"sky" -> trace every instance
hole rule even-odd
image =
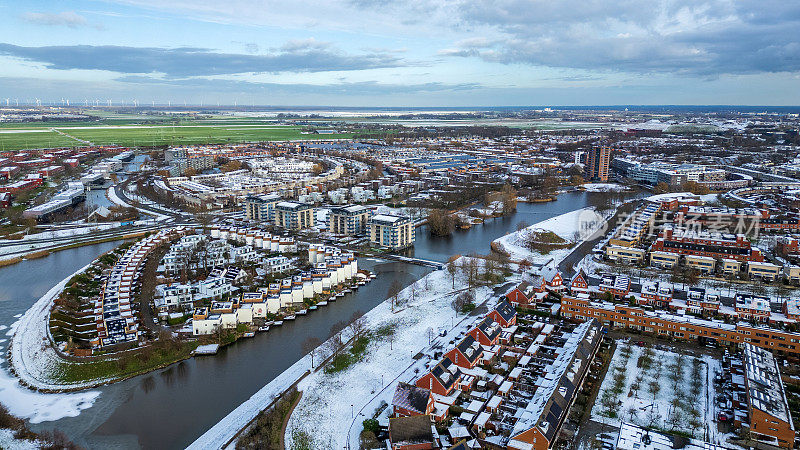
[[[0,2],[0,103],[6,99],[83,102],[203,104],[423,107],[611,105],[800,105],[800,2],[781,0],[397,0],[319,0],[312,2],[284,0],[72,0],[48,1]]]

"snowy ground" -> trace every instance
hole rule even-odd
[[[16,322],[11,326],[6,335],[11,337],[10,359],[18,376],[31,386],[48,389],[58,389],[64,387],[53,383],[48,380],[47,374],[58,356],[49,344],[47,335],[49,331],[47,326],[50,307],[54,298],[60,293],[70,276],[49,291],[39,300]],[[100,394],[97,390],[78,393],[48,394],[36,392],[21,385],[18,379],[12,376],[5,367],[0,372],[0,402],[8,407],[12,414],[29,420],[33,423],[56,420],[66,417],[75,417],[84,409],[90,408]]]
[[[594,207],[587,207],[557,216],[530,226],[522,230],[508,234],[494,241],[495,245],[499,245],[510,254],[511,259],[518,260],[526,259],[533,263],[543,263],[550,259],[559,261],[565,257],[572,251],[572,247],[554,250],[544,255],[529,249],[524,245],[524,239],[527,234],[535,230],[550,231],[569,242],[576,243],[589,237],[599,230],[603,228],[606,223],[605,218],[595,211]]]
[[[344,371],[336,374],[326,374],[322,371],[312,373],[300,382],[299,387],[303,392],[300,402],[291,417],[287,429],[287,448],[294,429],[305,430],[315,438],[315,448],[341,448],[350,436],[357,438],[361,430],[362,412],[370,415],[381,401],[390,402],[397,381],[408,381],[417,376],[413,369],[421,370],[430,358],[412,359],[419,352],[433,355],[428,339],[432,339],[432,347],[450,347],[449,341],[460,332],[465,332],[476,318],[455,313],[450,305],[454,297],[466,287],[457,277],[454,288],[447,271],[441,270],[432,272],[401,292],[394,313],[388,300],[375,307],[364,316],[370,330],[396,324],[396,332],[391,339],[373,339],[369,345],[365,358]],[[280,394],[312,369],[310,355],[306,355],[229,414],[192,444],[189,449],[217,449],[225,445],[237,432]],[[491,297],[491,288],[483,287],[475,290],[476,304]],[[446,338],[437,337],[440,326],[449,330]],[[350,338],[349,330],[344,330],[341,335],[346,339]],[[351,411],[361,420],[352,421]],[[370,355],[380,355],[380,360]]]
[[[7,429],[0,429],[0,449],[7,450],[32,450],[40,448],[35,441],[21,440],[14,439],[14,431]]]
[[[585,183],[583,186],[587,192],[620,192],[628,190],[629,188],[623,185],[615,183]]]
[[[65,385],[52,380],[52,374],[58,369],[60,358],[50,343],[49,329],[48,324],[50,312],[53,302],[63,289],[69,279],[73,276],[84,271],[88,265],[67,277],[44,294],[12,327],[8,334],[11,338],[10,360],[18,378],[22,380],[28,385],[37,389],[52,390],[86,387],[97,384],[100,380],[89,382]],[[89,400],[89,406],[99,393],[86,393],[76,398],[78,405]]]
[[[621,419],[641,426],[669,431],[674,429],[689,433],[694,433],[695,437],[718,443],[725,442],[726,435],[717,431],[714,407],[715,387],[712,380],[715,371],[721,370],[720,362],[706,354],[701,357],[684,355],[681,363],[677,363],[680,354],[652,348],[650,366],[644,364],[642,359],[646,353],[645,348],[634,345],[627,341],[620,341],[614,354],[591,413],[591,420],[618,428]],[[696,397],[692,391],[693,380],[698,380],[699,390]],[[619,378],[625,381],[617,384],[621,388],[614,392],[614,386]],[[604,400],[607,395],[611,400],[606,407]],[[671,376],[675,373],[679,374],[676,381]],[[609,417],[608,411],[613,411],[613,417]]]
[[[401,292],[399,303],[404,305],[392,312],[390,302],[381,303],[366,315],[371,330],[392,325],[396,331],[392,338],[372,339],[364,358],[341,373],[327,374],[323,371],[315,372],[300,382],[298,389],[304,392],[288,423],[285,439],[290,448],[292,434],[297,430],[305,431],[313,438],[315,448],[343,448],[350,439],[350,448],[358,448],[358,438],[364,419],[370,418],[382,402],[390,403],[398,381],[409,382],[417,378],[431,361],[434,351],[446,351],[454,345],[453,341],[463,335],[479,317],[456,314],[450,305],[453,300],[466,286],[456,278],[455,290],[446,271],[434,271]],[[486,286],[474,291],[477,305],[492,297],[492,290]],[[437,333],[440,327],[448,329],[447,336],[439,337]],[[414,288],[418,291],[414,300],[411,295]],[[419,353],[426,355],[418,359],[412,358]],[[389,411],[382,412],[384,417]]]

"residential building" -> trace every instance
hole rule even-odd
[[[299,230],[315,226],[314,213],[314,209],[312,205],[296,202],[283,201],[277,203],[275,207],[275,226],[288,230]]]
[[[604,146],[598,146],[600,147],[595,147],[588,151],[586,155],[586,162],[584,171],[586,179],[590,181],[603,182],[608,181],[609,170],[612,147]]]
[[[372,210],[366,207],[359,205],[350,205],[346,206],[331,208],[329,216],[329,231],[334,234],[351,236],[364,234],[367,230],[367,225],[372,214]]]
[[[282,200],[279,194],[264,194],[262,195],[248,195],[245,199],[245,209],[244,207],[245,216],[248,220],[252,220],[260,222],[273,222],[275,219],[275,206]]]
[[[778,363],[771,352],[747,343],[744,346],[744,361],[745,381],[748,405],[748,415],[750,423],[750,435],[756,440],[780,447],[792,449],[795,441],[795,431]]]
[[[409,217],[384,214],[373,215],[368,221],[369,235],[372,244],[393,249],[398,249],[412,246],[415,240],[415,228],[413,223]]]
[[[401,382],[396,387],[392,402],[393,411],[394,417],[405,417],[419,415],[431,415],[434,411],[434,401],[432,392],[428,389]]]

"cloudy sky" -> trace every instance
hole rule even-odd
[[[285,0],[174,0],[32,1],[0,3],[0,16],[5,17],[0,32],[0,98],[53,100],[65,97],[82,103],[85,99],[172,103],[364,106],[469,106],[691,104],[800,105],[800,2],[781,0],[504,0],[319,0],[312,2]]]

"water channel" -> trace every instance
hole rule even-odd
[[[81,412],[79,416],[31,425],[37,431],[59,428],[79,445],[88,448],[134,448],[159,449],[184,447],[301,357],[302,342],[309,337],[326,338],[332,323],[348,318],[356,310],[367,311],[385,299],[389,285],[397,278],[404,286],[418,279],[431,269],[419,266],[362,258],[358,266],[376,272],[379,277],[354,293],[296,320],[228,347],[215,356],[194,358],[155,372],[98,389],[101,393],[92,407]],[[532,224],[591,204],[600,197],[597,193],[571,192],[561,194],[557,201],[546,203],[519,203],[517,213],[511,216],[494,219],[465,231],[458,231],[449,238],[432,238],[424,227],[419,229],[412,254],[420,258],[443,261],[455,254],[488,253],[490,241],[516,229],[519,223]],[[116,243],[105,243],[58,252],[45,258],[26,261],[0,269],[0,325],[9,326],[52,286],[102,253],[114,247]],[[5,354],[7,342],[2,342],[0,348],[3,352],[2,370],[6,370]]]

